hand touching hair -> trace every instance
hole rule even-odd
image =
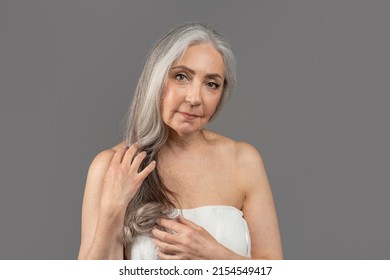
[[[165,143],[168,137],[168,131],[162,119],[160,109],[161,97],[169,70],[176,60],[180,58],[189,46],[204,43],[211,43],[222,56],[225,68],[223,90],[221,98],[210,120],[215,118],[228,98],[236,82],[236,66],[233,53],[229,45],[221,35],[207,25],[196,23],[187,23],[173,29],[161,38],[150,52],[136,88],[134,97],[126,118],[125,136],[127,145],[138,143],[139,151],[145,151],[147,155],[139,169],[143,169],[153,160],[158,161],[158,151]],[[169,197],[176,197],[165,185],[158,172],[157,167],[146,178],[129,204],[126,212],[124,232],[126,242],[131,242],[139,234],[148,234],[156,224],[156,219],[160,217],[167,217],[176,211],[176,207]]]

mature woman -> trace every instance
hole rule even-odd
[[[255,148],[243,142],[236,142],[226,137],[205,129],[205,125],[217,116],[235,84],[236,77],[234,56],[226,41],[215,31],[203,24],[189,23],[173,29],[162,38],[150,52],[138,83],[132,105],[129,111],[125,141],[97,155],[91,164],[87,177],[82,216],[82,234],[79,259],[281,259],[282,255],[279,229],[271,191],[261,157]]]

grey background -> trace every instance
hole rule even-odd
[[[285,256],[289,259],[388,259],[390,250],[389,195],[390,148],[389,113],[390,41],[388,29],[390,25],[390,1],[94,1],[10,1],[1,0],[0,5],[0,187],[0,259],[73,259],[77,257],[80,238],[80,219],[82,198],[88,165],[97,153],[121,141],[121,123],[130,101],[147,52],[158,38],[175,25],[189,21],[207,22],[226,36],[231,42],[238,60],[239,82],[234,94],[221,116],[209,127],[234,139],[249,142],[262,153],[273,190],[279,217]]]

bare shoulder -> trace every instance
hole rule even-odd
[[[121,143],[100,152],[96,155],[91,164],[90,169],[92,169],[98,171],[102,169],[104,169],[110,164],[111,160],[114,155],[119,149],[121,147]]]
[[[125,145],[125,143],[123,142],[121,142],[112,147],[102,151],[95,157],[94,162],[96,159],[99,163],[100,162],[104,161],[103,162],[108,159],[112,159],[113,155],[119,150],[121,150],[119,149]]]
[[[125,145],[125,143],[123,142],[121,142],[112,147],[102,151],[94,158],[98,160],[99,161],[103,161],[109,159],[107,158],[111,159],[114,154],[119,150],[121,150],[119,149]]]
[[[207,130],[206,132],[206,129],[204,133],[207,140],[212,147],[214,149],[223,153],[223,154],[227,154],[231,157],[234,152],[235,146],[237,142],[230,138],[212,131]]]
[[[258,150],[253,146],[245,142],[236,142],[235,145],[235,149],[236,157],[238,164],[246,168],[248,168],[253,167],[258,168],[263,166],[263,163],[262,158]]]
[[[248,167],[255,166],[259,167],[263,164],[261,156],[258,150],[253,146],[245,142],[241,141],[236,141],[230,138],[220,134],[211,131],[207,131],[207,136],[211,141],[215,143],[216,149],[220,151],[225,155],[236,162],[239,166]]]
[[[87,180],[87,187],[90,185],[99,185],[97,181],[101,181],[106,171],[109,166],[114,155],[124,144],[124,142],[121,142],[121,143],[100,152],[95,156],[89,168]]]
[[[269,184],[267,176],[262,157],[258,150],[253,146],[245,142],[237,142],[235,152],[236,150],[236,167],[238,171],[237,176],[239,177],[240,185],[244,187],[247,194],[257,189],[258,190],[259,186],[268,187]]]
[[[246,195],[255,191],[260,184],[268,185],[268,180],[263,161],[261,155],[257,149],[252,145],[242,141],[236,141],[222,135],[214,134],[218,147],[220,158],[226,163],[228,163],[234,172],[234,180]]]

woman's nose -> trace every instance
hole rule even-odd
[[[188,89],[185,100],[188,103],[192,106],[199,106],[201,103],[201,85],[197,83],[193,83]]]

